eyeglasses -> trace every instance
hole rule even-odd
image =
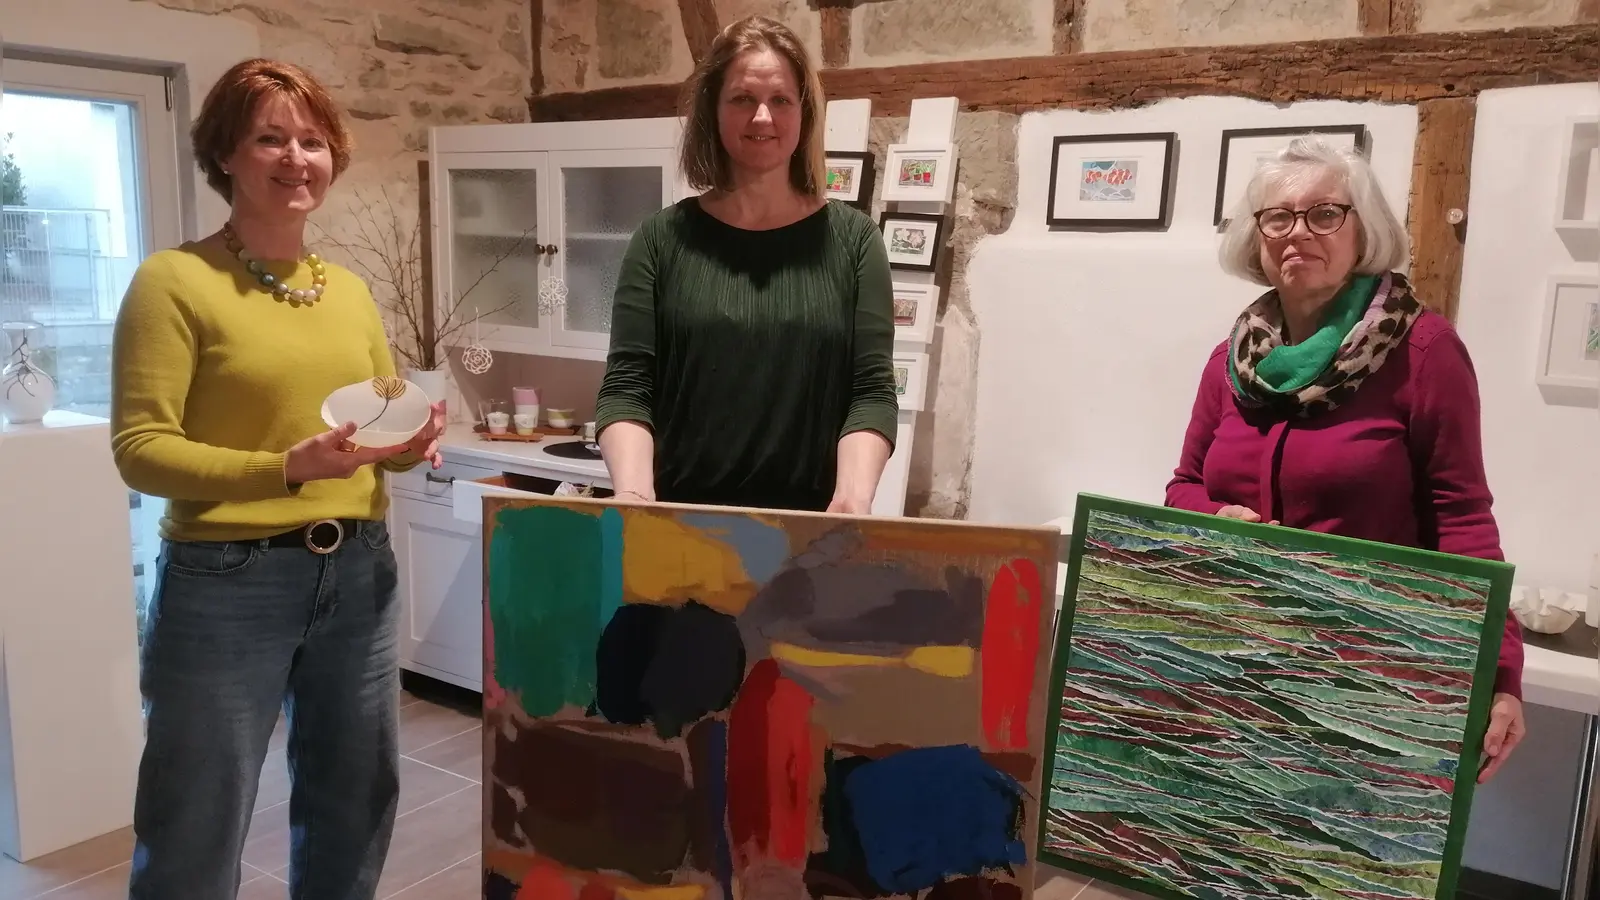
[[[1268,239],[1279,239],[1287,236],[1294,230],[1297,220],[1303,218],[1310,233],[1324,236],[1337,232],[1345,222],[1352,206],[1348,204],[1321,203],[1304,210],[1295,210],[1279,207],[1268,208],[1255,212],[1254,217],[1259,231]]]

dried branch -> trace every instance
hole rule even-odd
[[[346,205],[353,225],[340,236],[313,222],[316,239],[341,252],[350,268],[368,284],[380,306],[393,316],[400,334],[391,340],[394,351],[413,369],[432,370],[442,366],[448,341],[469,325],[512,308],[516,301],[509,301],[466,318],[460,317],[466,298],[534,233],[532,228],[524,231],[505,251],[497,256],[468,288],[446,304],[430,335],[428,325],[435,306],[425,292],[420,251],[421,223],[415,217],[407,224],[397,208],[387,186],[379,188],[381,199],[373,200],[358,190],[352,203]]]

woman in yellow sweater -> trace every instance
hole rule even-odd
[[[148,722],[135,808],[130,900],[232,900],[238,889],[242,846],[249,829],[259,773],[281,707],[288,715],[292,898],[372,898],[388,848],[398,798],[396,566],[384,520],[387,497],[376,469],[403,470],[427,461],[437,468],[442,404],[425,430],[404,447],[368,449],[348,445],[354,424],[328,431],[320,418],[320,403],[334,388],[395,372],[383,323],[367,287],[352,274],[302,251],[306,219],[349,163],[350,139],[327,92],[301,68],[254,59],[232,68],[212,89],[192,131],[195,156],[210,185],[231,203],[230,220],[218,234],[151,255],[135,274],[118,316],[113,347],[112,447],[122,475],[132,489],[167,499],[159,577],[145,625],[141,678]]]

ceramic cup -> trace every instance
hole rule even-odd
[[[594,442],[596,439],[596,421],[590,421],[583,424],[581,435],[583,439],[588,442]]]
[[[533,387],[513,387],[512,392],[513,403],[515,414],[529,414],[537,420],[540,410],[540,399],[537,389]]]
[[[517,434],[522,435],[531,435],[534,431],[537,420],[536,414],[530,414],[519,412],[513,416],[514,426]]]
[[[496,411],[488,413],[486,420],[489,433],[499,435],[507,433],[510,417],[509,415],[503,412]]]
[[[550,426],[556,428],[570,428],[573,424],[573,409],[551,409],[547,411],[547,416]]]

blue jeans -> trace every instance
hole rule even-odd
[[[332,554],[320,556],[300,547],[270,547],[264,542],[166,542],[145,625],[141,664],[147,738],[140,766],[134,816],[135,843],[129,900],[235,900],[240,880],[242,848],[251,822],[260,772],[281,707],[289,719],[287,757],[291,778],[289,895],[296,900],[371,900],[387,854],[398,802],[398,651],[397,568],[384,522],[346,523],[346,541]]]

